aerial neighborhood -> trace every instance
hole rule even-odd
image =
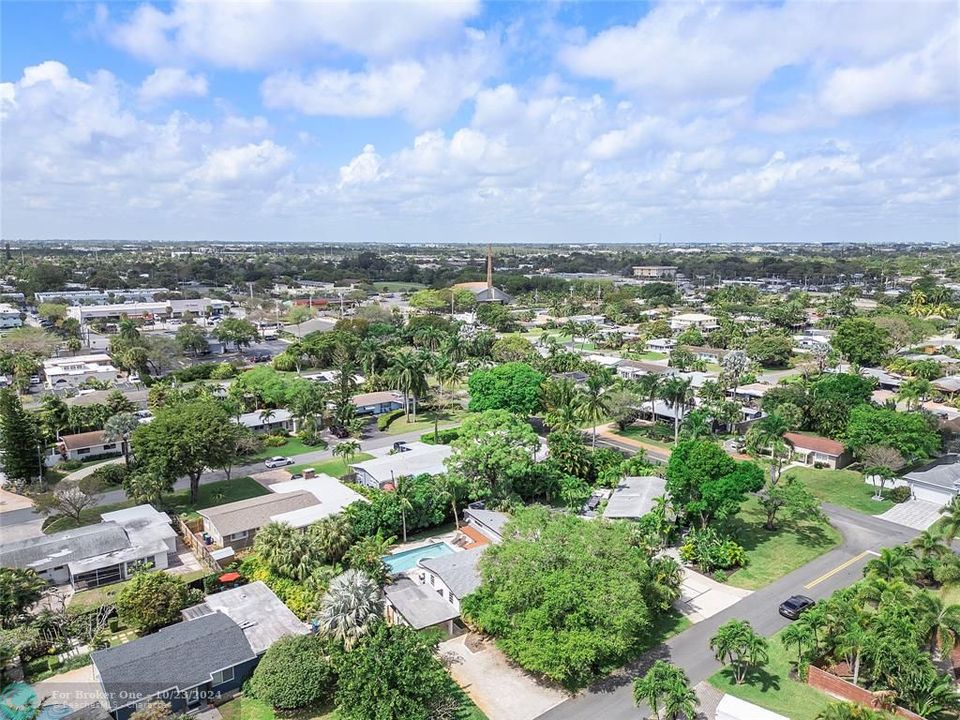
[[[960,663],[960,454],[960,255],[912,248],[813,247],[484,247],[309,247],[91,246],[24,243],[2,257],[3,327],[0,331],[0,585],[5,703],[34,708],[42,719],[156,720],[195,714],[229,720],[275,718],[629,718],[649,712],[670,718],[957,718]]]

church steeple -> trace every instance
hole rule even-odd
[[[487,264],[487,289],[493,289],[493,265],[492,244],[488,243]]]

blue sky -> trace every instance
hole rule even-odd
[[[958,9],[954,2],[614,3],[454,3],[279,3],[263,2],[92,3],[3,2],[0,50],[0,111],[2,115],[2,237],[188,240],[615,242],[672,241],[960,241],[960,93],[958,75]]]

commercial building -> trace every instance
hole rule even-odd
[[[633,277],[638,278],[664,280],[671,280],[675,278],[678,268],[674,266],[644,265],[646,266],[633,266]]]

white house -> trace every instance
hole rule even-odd
[[[941,457],[926,465],[903,476],[903,480],[907,482],[914,497],[920,500],[946,505],[960,492],[960,455],[952,454]]]
[[[70,387],[76,387],[91,379],[107,383],[112,383],[118,380],[118,372],[111,359],[106,353],[48,359],[43,362],[43,370],[46,380],[47,389],[60,389]]]
[[[11,305],[6,303],[0,303],[0,329],[18,328],[22,326],[21,314],[19,310]]]
[[[674,316],[669,320],[671,329],[675,331],[682,331],[694,327],[702,331],[710,331],[718,328],[719,325],[716,317],[708,314],[692,312],[690,313],[682,313]]]
[[[92,431],[81,433],[61,436],[58,447],[60,457],[69,460],[88,460],[99,457],[117,456],[123,454],[124,447],[124,441],[113,441],[106,439],[104,431]]]
[[[104,514],[100,523],[52,534],[29,538],[0,545],[0,566],[33,569],[42,577],[54,585],[71,584],[76,590],[123,581],[139,566],[148,561],[156,570],[168,568],[168,556],[176,551],[176,532],[171,525],[169,516],[147,504]]]
[[[447,471],[443,461],[453,453],[452,447],[446,445],[430,445],[420,442],[405,443],[406,449],[386,456],[375,458],[349,465],[356,476],[356,481],[361,484],[378,489],[395,484],[396,478],[404,476],[415,476],[423,474],[437,475]]]
[[[478,588],[481,582],[478,566],[479,561],[488,546],[484,546],[419,560],[417,566],[385,588],[385,613],[389,623],[406,625],[418,630],[430,627],[444,628],[451,636],[462,629],[456,622],[460,615],[460,600]]]
[[[289,432],[295,429],[295,422],[292,413],[285,409],[277,409],[273,410],[257,411],[241,414],[237,422],[242,426],[254,432]]]

